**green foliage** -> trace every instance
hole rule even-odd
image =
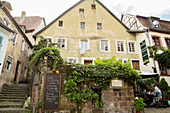
[[[163,91],[168,91],[169,87],[167,82],[166,82],[165,78],[162,78],[159,84],[159,88]]]
[[[167,69],[170,69],[170,50],[168,49],[162,48],[164,47],[161,48],[163,52],[159,54],[156,52],[158,52],[158,48],[154,46],[149,46],[148,49],[149,49],[150,57],[153,58],[159,62],[163,64],[164,64]]]
[[[65,89],[66,97],[70,99],[71,101],[80,105],[82,103],[86,101],[84,100],[92,101],[97,108],[103,104],[99,102],[99,95],[101,95],[101,91],[104,89],[107,89],[110,85],[112,79],[116,78],[121,79],[128,83],[132,85],[135,83],[136,79],[140,78],[139,74],[133,69],[131,67],[130,63],[122,63],[122,59],[117,61],[114,56],[113,58],[105,60],[99,59],[98,58],[95,62],[95,65],[91,65],[69,64],[71,65],[67,67],[67,72],[65,76],[66,81],[65,84]]]
[[[136,111],[140,111],[144,110],[147,105],[143,102],[145,100],[142,98],[135,98],[135,104],[134,102],[135,109]]]
[[[34,113],[37,113],[37,110],[40,108],[42,108],[43,103],[37,102],[37,104],[35,106]]]
[[[60,57],[60,52],[58,48],[55,47],[56,43],[52,43],[51,40],[52,39],[46,39],[42,37],[39,38],[41,39],[38,44],[39,45],[35,45],[34,47],[34,51],[32,55],[30,57],[29,63],[28,63],[31,68],[35,68],[37,65],[37,64],[41,63],[44,60],[45,56],[48,60],[48,67],[51,67],[49,68],[54,69],[58,64],[62,64],[63,60],[61,56]]]

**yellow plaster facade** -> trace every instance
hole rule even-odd
[[[11,18],[10,13],[7,11],[5,12],[6,9],[1,9],[0,7],[0,16],[3,21],[4,19],[5,18],[8,23],[8,27],[12,30],[17,33],[15,41],[13,41],[14,32],[10,34],[8,44],[6,53],[5,58],[3,63],[2,72],[0,76],[0,89],[1,89],[3,84],[9,84],[13,83],[15,75],[16,75],[16,82],[19,82],[23,80],[26,76],[27,71],[28,69],[27,65],[29,58],[29,56],[32,52],[32,45],[30,45],[30,41],[28,44],[28,42],[21,32],[16,26]],[[15,73],[16,73],[17,61],[21,62],[19,64],[17,76]],[[11,59],[12,57],[12,61],[10,58],[11,65],[10,63],[7,67],[7,58],[9,61],[8,55]],[[22,41],[24,41],[23,45],[23,49],[21,49],[21,45]],[[28,53],[29,50],[29,55]]]
[[[37,35],[36,43],[38,43],[39,39],[38,37],[41,36],[52,38],[53,42],[57,42],[58,37],[59,38],[65,38],[66,40],[66,48],[64,49],[60,49],[61,54],[64,59],[68,59],[68,57],[73,57],[78,59],[77,63],[81,63],[84,64],[83,60],[87,59],[92,60],[99,58],[112,58],[110,57],[115,56],[118,58],[123,58],[131,60],[132,59],[139,59],[137,46],[135,46],[135,51],[134,53],[130,53],[128,49],[128,43],[129,41],[136,42],[135,34],[131,33],[128,33],[126,27],[122,25],[122,23],[117,20],[113,15],[111,12],[110,13],[106,7],[97,0],[83,0],[76,4],[75,6],[68,10],[60,16],[43,30],[39,33]],[[80,53],[80,41],[82,40],[88,40],[88,43],[89,47],[82,56]],[[107,40],[108,42],[108,48],[109,50],[105,52],[101,51],[101,40]],[[124,52],[117,52],[117,44],[116,42],[120,40],[124,42]],[[85,22],[85,27],[83,30],[81,27],[81,22]],[[102,29],[97,29],[97,23],[101,23],[101,25]],[[59,26],[59,21],[63,21],[63,27]],[[93,4],[95,5],[96,9],[92,9],[91,6]],[[84,13],[80,13],[80,9],[84,9]]]

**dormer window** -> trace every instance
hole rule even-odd
[[[9,27],[9,23],[10,24],[8,19],[5,17],[4,17],[3,21],[5,25]]]
[[[92,4],[91,7],[91,9],[95,10],[96,9],[96,5],[94,4]]]
[[[153,22],[153,27],[158,28],[159,28],[159,21],[155,20]]]

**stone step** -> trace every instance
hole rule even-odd
[[[8,91],[12,91],[21,92],[28,92],[28,90],[22,89],[6,89],[2,91],[4,91],[4,92]]]
[[[15,108],[13,107],[18,108],[22,108],[23,107],[23,103],[21,102],[0,102],[0,108],[6,108],[10,107]]]
[[[26,96],[27,94],[20,93],[16,94],[18,93],[1,93],[0,95],[3,96]]]
[[[4,92],[0,92],[0,94],[27,94],[27,92],[23,92],[11,91],[6,91]]]
[[[27,110],[23,108],[0,108],[0,113],[27,113]]]
[[[9,102],[24,102],[26,100],[24,99],[0,99],[1,103],[2,101]]]
[[[26,99],[26,96],[11,96],[7,95],[9,96],[3,96],[0,98],[5,99]]]

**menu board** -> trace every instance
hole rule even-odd
[[[60,89],[61,83],[61,78],[60,74],[46,74],[45,78],[44,87],[44,96],[43,94],[44,99],[42,100],[44,100],[43,105],[43,111],[55,111],[59,110],[60,105],[60,101],[61,87]]]

